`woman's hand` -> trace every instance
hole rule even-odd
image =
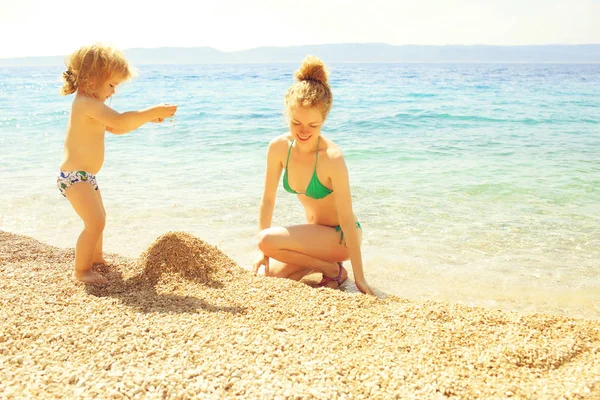
[[[375,294],[370,287],[366,281],[367,280],[362,279],[360,280],[355,280],[355,283],[358,289],[361,293],[375,296]]]
[[[259,270],[261,265],[264,265],[265,269],[265,275],[268,275],[269,269],[269,257],[265,256],[262,252],[260,254],[259,252],[259,257],[253,264],[253,271],[256,275],[257,274]]]

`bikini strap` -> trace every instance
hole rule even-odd
[[[293,146],[294,141],[293,139],[290,145],[288,150],[288,154],[287,156],[285,169],[287,170],[292,146]]]
[[[318,156],[320,140],[320,136],[319,136],[317,145],[316,154],[315,166],[314,170],[316,173],[317,164],[318,160]]]

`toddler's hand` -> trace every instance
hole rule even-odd
[[[159,118],[165,119],[174,116],[175,113],[177,109],[177,105],[171,104],[163,103],[157,106],[156,106],[158,117]]]
[[[155,119],[150,121],[150,122],[155,123],[160,123],[164,122],[164,118],[157,118]]]

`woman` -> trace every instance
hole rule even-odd
[[[356,286],[363,293],[374,294],[364,278],[361,250],[362,231],[353,210],[347,168],[341,151],[336,144],[321,134],[321,129],[331,108],[333,99],[328,82],[328,73],[323,63],[316,57],[308,56],[295,74],[297,81],[288,90],[285,96],[285,106],[290,128],[290,132],[273,139],[268,146],[264,192],[261,200],[259,220],[259,244],[260,256],[253,266],[254,273],[263,265],[266,275],[299,280],[314,270],[322,272],[323,278],[319,286],[337,288],[349,277],[341,261],[351,260]],[[284,171],[283,186],[286,191],[297,195],[305,210],[308,223],[286,227],[270,227],[275,203],[276,193],[282,171]]]

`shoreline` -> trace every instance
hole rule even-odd
[[[555,265],[549,270],[540,265],[531,269],[516,269],[512,271],[501,271],[509,264],[497,262],[497,255],[489,255],[490,260],[495,259],[496,264],[488,264],[484,258],[462,265],[444,264],[444,253],[428,249],[411,248],[412,253],[393,257],[394,249],[391,245],[384,248],[368,243],[363,248],[363,260],[367,266],[367,278],[372,287],[381,295],[391,294],[417,301],[438,301],[512,312],[527,315],[538,313],[582,319],[600,320],[600,306],[599,287],[594,276],[588,278],[571,269],[568,275],[554,269]],[[218,230],[202,229],[188,229],[190,216],[184,213],[185,219],[180,215],[171,220],[169,231],[184,231],[199,237],[211,237],[207,242],[218,247],[245,269],[249,270],[255,255],[254,226],[240,227],[233,233],[225,226],[218,225]],[[134,260],[158,236],[168,229],[157,225],[148,226],[146,232],[136,233],[136,228],[130,227],[129,221],[122,221],[118,215],[111,222],[111,227],[104,237],[105,249]],[[59,226],[54,226],[53,231],[28,229],[21,231],[5,230],[13,234],[29,236],[44,243],[66,249],[65,244],[72,246],[80,230],[78,217],[73,213]],[[350,276],[342,291],[358,293],[353,281],[350,261],[344,263]],[[129,235],[136,235],[135,244],[127,242]],[[113,228],[118,224],[122,224],[124,228],[118,231]],[[373,232],[369,229],[368,233],[373,240]],[[236,236],[235,240],[229,239],[232,233]],[[121,253],[120,248],[128,248]],[[401,243],[406,248],[408,243]]]
[[[29,237],[0,231],[0,298],[5,310],[0,327],[0,363],[7,366],[0,371],[0,389],[8,396],[63,397],[175,397],[208,396],[224,398],[246,397],[347,398],[433,397],[468,398],[479,397],[594,398],[600,395],[600,321],[543,314],[528,315],[436,301],[414,301],[390,295],[383,300],[337,290],[319,289],[287,280],[253,276],[216,248],[191,235],[179,232],[161,235],[137,260],[107,253],[111,266],[102,267],[110,282],[106,288],[87,287],[69,280],[74,250],[49,246]]]

